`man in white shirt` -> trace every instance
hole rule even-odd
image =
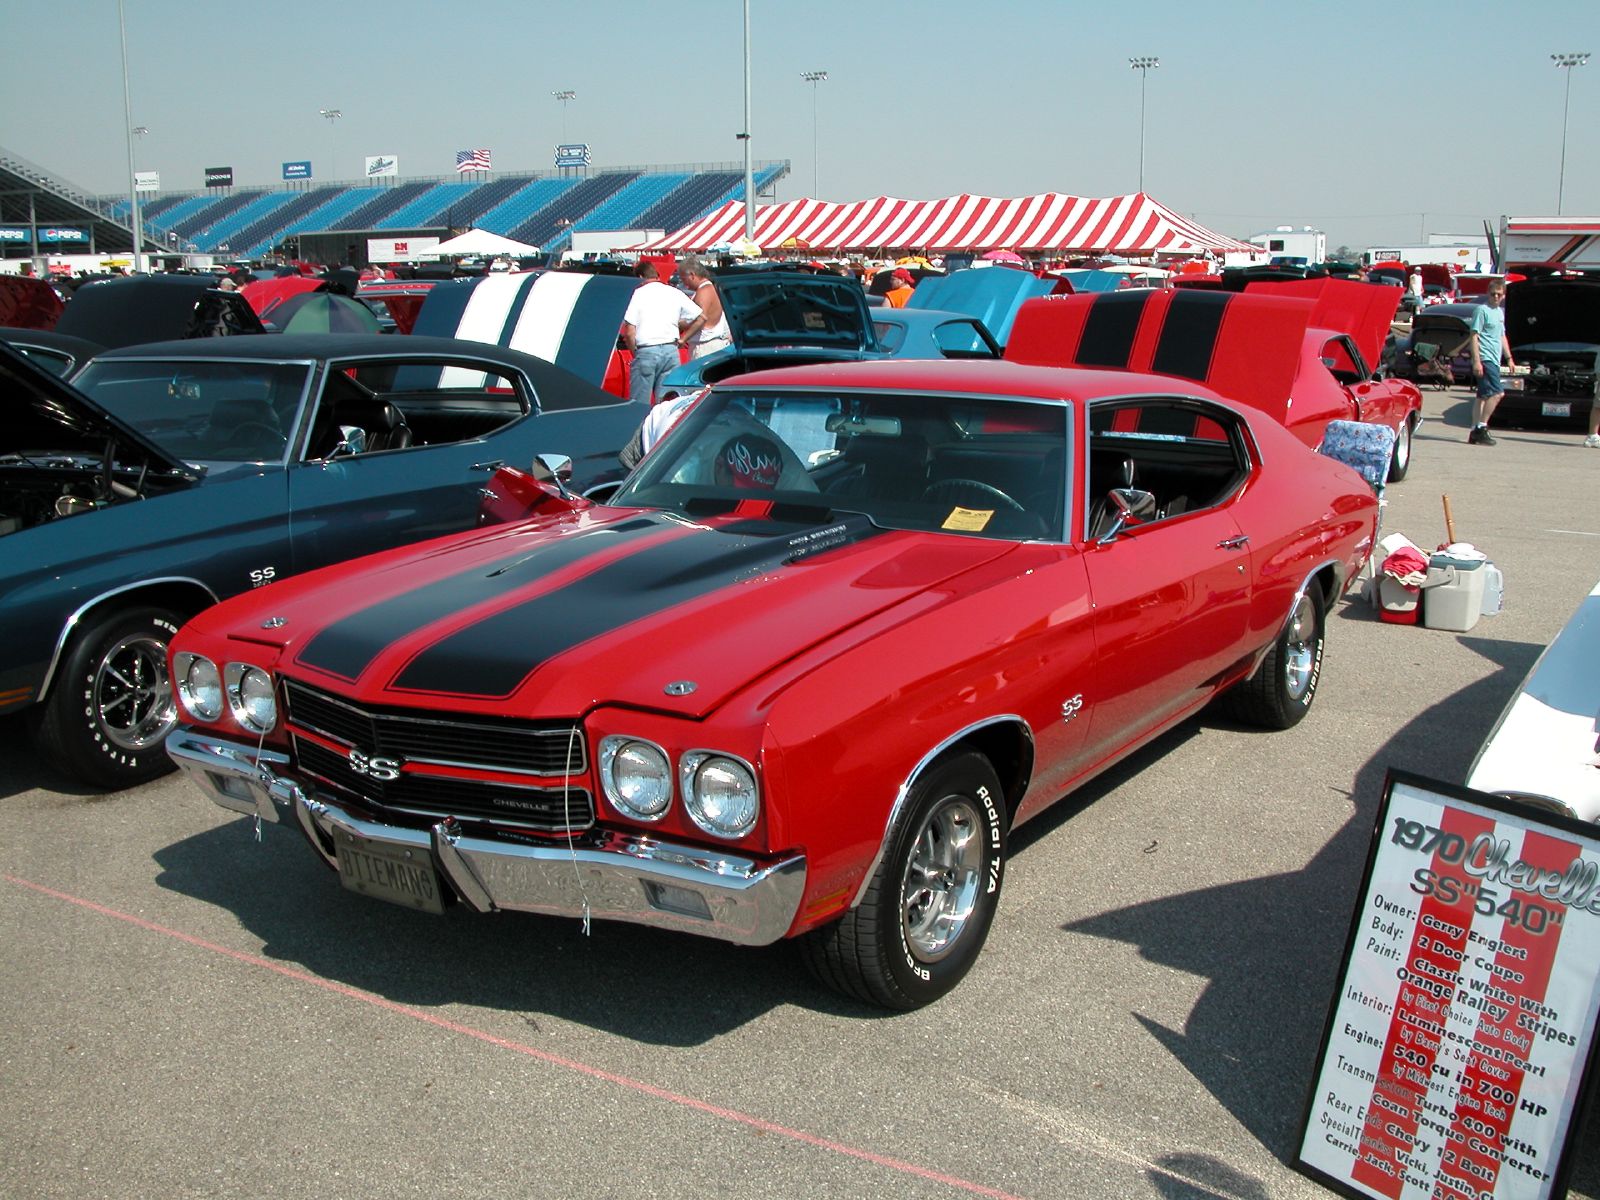
[[[653,403],[661,377],[680,363],[678,352],[705,324],[705,315],[691,299],[675,288],[659,281],[658,271],[651,262],[640,262],[637,273],[643,281],[634,293],[624,315],[623,334],[624,344],[634,355],[630,372],[630,399]]]

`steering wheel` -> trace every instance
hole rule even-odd
[[[228,437],[215,452],[223,456],[239,453],[254,454],[260,447],[276,445],[280,453],[286,439],[280,430],[266,422],[246,420],[234,425],[229,431]]]
[[[949,478],[932,483],[923,492],[922,499],[926,501],[946,500],[957,504],[965,497],[976,495],[983,501],[991,501],[1011,510],[1019,512],[1026,511],[1022,505],[999,488],[981,481],[963,478]]]

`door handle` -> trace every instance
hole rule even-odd
[[[1249,540],[1249,535],[1245,534],[1242,534],[1226,538],[1217,543],[1217,547],[1223,549],[1234,549],[1241,548],[1247,544]]]
[[[475,463],[470,467],[470,471],[479,472],[492,473],[504,465],[503,460],[494,460],[494,461]]]

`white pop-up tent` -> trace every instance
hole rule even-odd
[[[472,229],[456,237],[442,242],[424,252],[420,257],[493,256],[521,256],[539,254],[540,248],[480,229]]]

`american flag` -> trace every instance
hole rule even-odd
[[[456,169],[459,173],[477,171],[492,171],[490,150],[486,149],[459,150],[456,155]]]

